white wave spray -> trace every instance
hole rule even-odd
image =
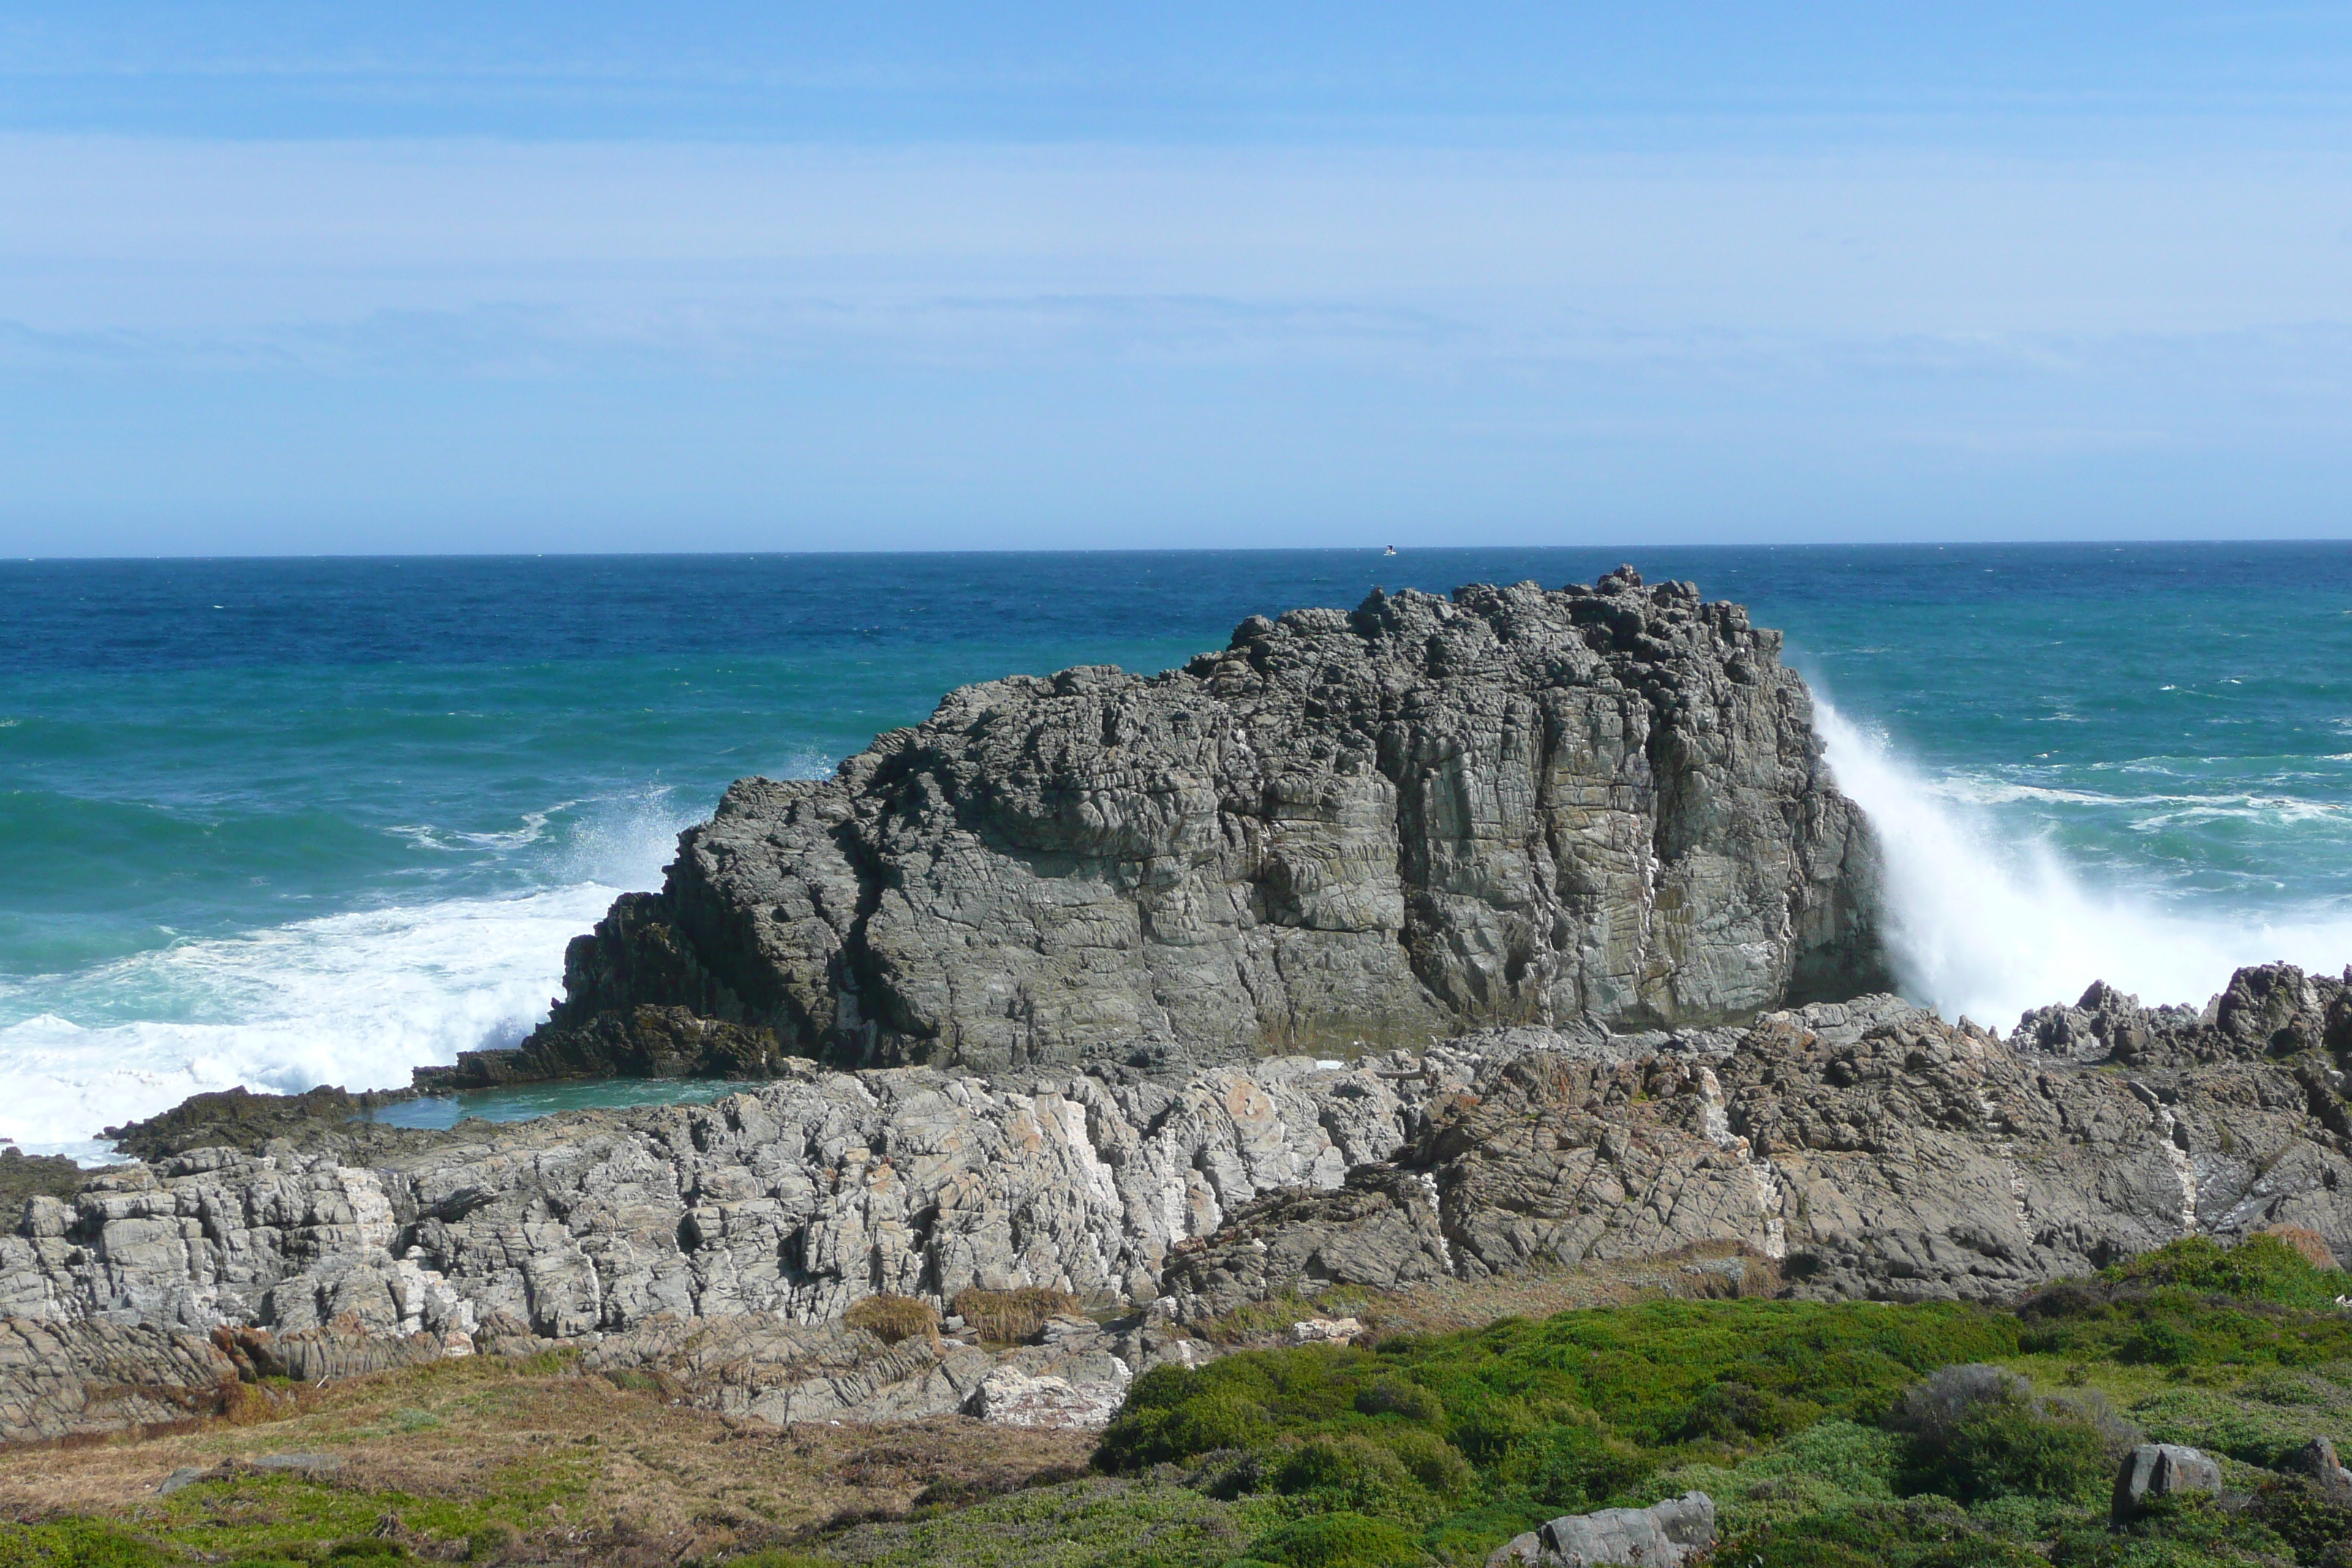
[[[238,1086],[285,1093],[328,1082],[355,1089],[406,1086],[412,1067],[453,1060],[457,1050],[514,1043],[541,1019],[560,983],[564,945],[599,919],[622,887],[654,887],[674,845],[673,814],[648,809],[626,823],[583,834],[566,868],[577,879],[518,897],[453,899],[347,913],[138,953],[91,971],[10,987],[3,1001],[19,1020],[0,1028],[0,1133],[31,1152],[65,1152],[89,1163],[108,1153],[99,1130],[163,1110],[194,1093]]]
[[[1826,702],[1816,700],[1816,722],[1841,789],[1863,806],[1878,831],[1887,859],[1887,937],[1905,993],[1954,1018],[1963,1014],[2007,1031],[2024,1009],[2076,999],[2094,979],[2136,994],[2147,1004],[2203,1004],[2242,965],[2283,960],[2312,969],[2336,969],[2352,958],[2352,920],[2336,911],[2283,912],[2277,917],[2168,905],[2148,895],[2097,889],[2044,842],[2007,834],[1990,813],[1953,800],[1891,753],[1884,737],[1867,734]]]

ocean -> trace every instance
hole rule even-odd
[[[738,775],[814,776],[965,681],[1091,662],[1156,670],[1217,646],[1244,615],[1357,602],[1373,585],[1444,590],[1468,581],[1589,581],[1621,561],[1747,603],[1814,687],[1834,767],[1888,840],[1893,931],[1906,989],[1918,1000],[2008,1029],[2020,1011],[2105,979],[2152,1002],[2201,1002],[2240,963],[2279,958],[2335,971],[2352,954],[2352,544],[1538,549],[1097,553],[23,562],[0,563],[0,1134],[28,1150],[103,1158],[100,1130],[209,1089],[404,1086],[411,1068],[528,1033],[560,984],[562,947],[622,889],[656,887],[677,836]],[[510,1097],[498,1115],[676,1089],[626,1086]]]

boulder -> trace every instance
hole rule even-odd
[[[1127,1393],[1124,1380],[1080,1384],[1053,1374],[1033,1375],[1013,1366],[1002,1366],[988,1373],[963,1405],[964,1413],[993,1425],[1041,1427],[1102,1428],[1117,1413]]]
[[[996,1072],[1093,1060],[1212,1063],[1292,1050],[1335,1055],[1496,1025],[1698,1026],[1733,1022],[1788,1003],[1856,995],[1884,984],[1875,841],[1823,763],[1803,681],[1779,663],[1780,637],[1681,582],[1645,586],[1625,568],[1594,586],[1468,585],[1447,596],[1376,591],[1355,610],[1307,609],[1244,621],[1226,647],[1153,678],[1091,666],[959,689],[919,727],[886,733],[825,781],[740,780],[709,822],[686,832],[660,893],[627,895],[566,953],[564,996],[543,1029],[515,1054],[469,1062],[477,1076],[701,1058],[667,1009],[723,1026],[730,1073],[754,1074],[779,1051],[866,1066],[919,1062]]]
[[[1349,1343],[1364,1331],[1360,1321],[1351,1316],[1336,1319],[1317,1318],[1293,1322],[1289,1335],[1294,1345],[1316,1343]]]
[[[1488,1558],[1489,1568],[1508,1568],[1511,1564],[1559,1565],[1563,1568],[1591,1568],[1602,1564],[1670,1568],[1701,1560],[1716,1542],[1716,1509],[1712,1499],[1705,1492],[1692,1491],[1643,1509],[1613,1509],[1551,1520],[1538,1531],[1517,1537]]]
[[[2123,1459],[2114,1490],[2110,1518],[2119,1527],[2137,1518],[2147,1500],[2156,1498],[2197,1494],[2219,1497],[2222,1481],[2218,1462],[2194,1447],[2169,1444],[2140,1444]]]
[[[2327,1501],[2342,1506],[2352,1506],[2352,1474],[2341,1463],[2332,1441],[2325,1436],[2313,1437],[2290,1461],[2286,1468],[2291,1471],[2309,1477]]]

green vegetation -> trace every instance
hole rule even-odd
[[[2232,1250],[2192,1238],[2000,1310],[1963,1305],[1657,1300],[1352,1345],[1240,1351],[1197,1369],[1164,1365],[1139,1380],[1082,1477],[1071,1445],[981,1473],[975,1458],[1045,1437],[955,1426],[764,1437],[722,1426],[556,1361],[521,1372],[464,1365],[402,1374],[373,1395],[301,1393],[347,1404],[328,1428],[349,1445],[465,1444],[410,1489],[232,1469],[110,1515],[0,1526],[0,1568],[164,1568],[164,1564],[349,1564],[397,1556],[480,1563],[688,1562],[743,1568],[1434,1568],[1481,1563],[1502,1542],[1558,1515],[1704,1490],[1716,1500],[1725,1541],[1714,1562],[1743,1568],[2352,1568],[2352,1512],[2287,1468],[2314,1436],[2352,1446],[2351,1277],[2317,1265],[2290,1238],[2257,1237]],[[2125,1530],[2109,1528],[2106,1501],[2120,1455],[2141,1439],[2193,1444],[2221,1459],[2229,1494],[2219,1501],[2164,1501]],[[803,1501],[853,1476],[919,1459],[926,1476],[878,1507],[844,1490],[799,1519],[837,1518],[830,1527],[755,1520],[762,1475]],[[746,1521],[728,1544],[682,1552],[680,1532],[725,1492]],[[506,1432],[527,1414],[542,1438],[513,1441],[498,1465],[470,1432]],[[1065,1309],[1064,1301],[973,1301],[1005,1317]],[[730,1456],[741,1473],[723,1488],[712,1467]]]
[[[1202,1493],[1269,1511],[1241,1561],[1370,1568],[1393,1563],[1471,1563],[1547,1518],[1705,1489],[1718,1502],[1727,1562],[1909,1568],[1967,1564],[2330,1563],[2352,1568],[2352,1519],[2294,1478],[2269,1472],[2315,1436],[2352,1436],[2352,1318],[2335,1305],[2352,1278],[2315,1265],[2290,1241],[2263,1236],[2230,1250],[2198,1237],[2030,1299],[2013,1312],[1948,1304],[1661,1301],[1496,1322],[1476,1331],[1391,1339],[1373,1349],[1326,1346],[1239,1352],[1199,1369],[1164,1366],[1138,1380],[1095,1461],[1108,1474],[1179,1476]],[[2142,1438],[2193,1443],[2231,1463],[2233,1503],[2161,1507],[2126,1531],[2107,1528],[2107,1499],[2121,1456]]]

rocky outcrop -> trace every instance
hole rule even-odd
[[[415,1091],[444,1093],[525,1082],[620,1077],[716,1079],[760,1081],[788,1072],[788,1061],[772,1031],[726,1020],[702,1016],[683,1006],[641,1005],[599,1011],[576,1026],[550,1026],[536,1030],[520,1047],[462,1051],[455,1067],[425,1067],[415,1071]]]
[[[1890,1000],[1767,1016],[1727,1047],[1719,1033],[1684,1037],[1648,1055],[1613,1061],[1567,1046],[1498,1056],[1433,1050],[1407,1144],[1332,1192],[1274,1194],[1171,1259],[1162,1289],[1199,1310],[1259,1298],[1297,1279],[1379,1287],[1504,1273],[1536,1261],[1647,1258],[1701,1239],[1733,1240],[1776,1262],[1791,1288],[1809,1296],[2003,1300],[2050,1279],[2083,1274],[2194,1231],[2232,1237],[2278,1224],[2310,1228],[2340,1255],[2352,1233],[2352,1158],[2340,1071],[2319,1051],[2276,1056],[2280,1041],[2319,1037],[2343,985],[2268,965],[2242,973],[2206,1015],[2115,1005],[2129,1062],[2045,1058]],[[2250,998],[2294,998],[2276,1017],[2250,1005]]]
[[[101,1320],[39,1321],[11,1317],[0,1321],[0,1439],[44,1439],[154,1426],[222,1413],[231,1405],[240,1380],[235,1361],[204,1333]]]
[[[1782,1288],[1815,1296],[2000,1300],[2198,1232],[2230,1237],[2289,1225],[2340,1257],[2352,1247],[2352,1132],[2327,1030],[2347,983],[2270,965],[2243,972],[2203,1014],[2148,1013],[2115,997],[2080,1010],[2116,1027],[2107,1060],[2042,1055],[1883,996],[1769,1014],[1748,1027],[1622,1036],[1522,1026],[1345,1064],[1292,1057],[1160,1079],[1125,1066],[1040,1076],[1023,1085],[921,1068],[831,1073],[809,1068],[710,1104],[586,1113],[388,1141],[326,1121],[242,1148],[199,1148],[97,1175],[70,1203],[37,1194],[0,1248],[0,1308],[19,1336],[131,1332],[164,1357],[187,1336],[228,1358],[229,1375],[360,1369],[474,1349],[596,1343],[745,1407],[1071,1412],[1099,1405],[1118,1374],[1059,1341],[982,1361],[920,1333],[888,1348],[890,1365],[836,1321],[856,1300],[887,1291],[948,1308],[966,1289],[1050,1288],[1129,1319],[1098,1351],[1131,1372],[1189,1343],[1178,1325],[1244,1302],[1341,1283],[1395,1289],[1549,1265],[1683,1258],[1673,1268],[1722,1271],[1721,1292]],[[69,1417],[61,1394],[26,1395],[25,1433]],[[1038,1331],[1088,1336],[1094,1327],[1065,1315]]]
[[[661,893],[628,895],[566,954],[566,994],[538,1037],[476,1075],[625,1066],[651,1055],[645,1008],[679,1009],[797,1052],[854,1064],[920,1062],[992,1071],[1100,1059],[1200,1063],[1412,1044],[1493,1024],[1696,1026],[1737,1021],[1792,1001],[1851,996],[1883,984],[1874,841],[1822,763],[1803,682],[1779,663],[1780,637],[1680,582],[1647,587],[1626,567],[1592,587],[1466,586],[1449,597],[1376,592],[1353,612],[1315,608],[1244,621],[1227,648],[1153,678],[1095,666],[960,689],[922,726],[885,734],[824,782],[739,781],[709,823],[687,832]],[[734,1075],[758,1053],[732,1043],[711,1070]]]

